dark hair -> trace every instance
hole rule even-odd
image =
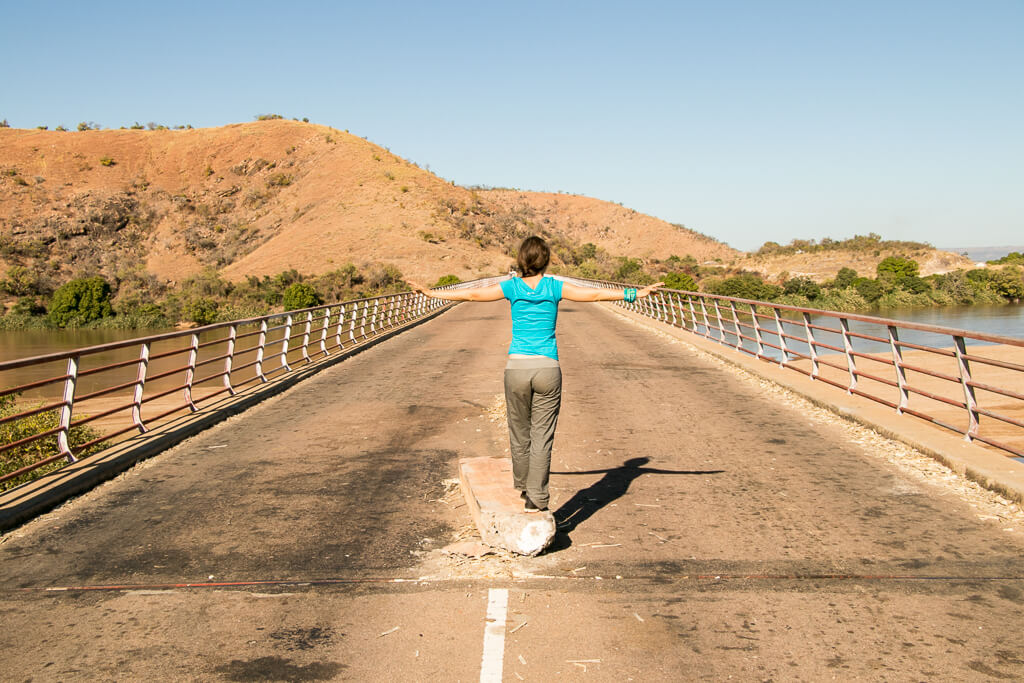
[[[536,236],[532,236],[525,239],[520,245],[516,259],[516,264],[521,277],[528,277],[542,273],[547,269],[550,259],[550,249],[542,238]]]

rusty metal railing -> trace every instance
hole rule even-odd
[[[798,307],[687,291],[663,289],[648,297],[622,307],[780,366],[894,409],[897,414],[911,415],[1013,455],[1024,458],[1024,339],[870,316]],[[624,284],[562,277],[579,285],[621,289]]]
[[[0,425],[12,425],[36,416],[57,413],[56,424],[0,445],[0,458],[13,449],[35,448],[41,457],[0,477],[0,485],[58,461],[75,462],[81,452],[130,433],[143,433],[174,416],[197,411],[202,403],[223,395],[235,395],[341,351],[347,350],[452,304],[409,291],[273,314],[8,361],[0,363],[0,398],[14,396],[23,404],[28,400],[39,400],[38,405],[16,407],[16,412],[0,417]],[[94,438],[72,445],[70,436],[75,429],[89,425]],[[12,385],[4,381],[15,370],[33,375],[33,380]],[[447,286],[443,289],[485,285],[502,277]],[[55,436],[56,447],[49,452],[42,442]]]

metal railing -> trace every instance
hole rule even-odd
[[[82,452],[130,433],[144,433],[170,418],[199,410],[200,404],[225,395],[233,396],[343,350],[347,350],[452,304],[409,291],[273,314],[8,361],[0,363],[0,398],[12,396],[41,401],[32,407],[18,406],[13,413],[0,418],[0,425],[16,426],[19,421],[56,412],[56,424],[0,445],[0,457],[14,449],[35,448],[40,458],[0,477],[0,485],[57,461],[75,462]],[[3,381],[15,370],[39,378],[13,385]],[[442,287],[448,289],[489,284],[504,278],[492,278]],[[71,435],[89,425],[90,439],[72,444]],[[56,447],[43,444],[55,438]]]
[[[627,309],[780,366],[894,409],[896,413],[911,415],[1017,456],[1024,456],[1024,339],[863,315],[850,314],[663,288],[646,299],[620,304]],[[623,284],[603,281],[561,278],[587,287],[622,288]]]

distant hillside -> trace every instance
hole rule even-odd
[[[1024,253],[1024,245],[1018,245],[1016,246],[972,247],[941,247],[941,249],[958,254],[965,255],[970,259],[976,262],[983,263],[992,260],[996,260],[1006,256],[1012,252]]]
[[[941,274],[960,269],[971,269],[975,267],[974,261],[959,254],[936,249],[923,243],[882,240],[879,235],[871,234],[840,241],[824,240],[820,243],[813,240],[795,240],[789,245],[783,246],[768,242],[757,252],[747,254],[734,265],[739,268],[759,273],[768,280],[776,281],[793,277],[805,277],[820,283],[834,278],[841,268],[851,268],[863,276],[874,277],[878,263],[890,256],[901,256],[918,261],[921,275]]]
[[[15,264],[35,269],[56,285],[78,275],[142,270],[173,283],[211,267],[234,281],[294,269],[310,275],[330,271],[351,262],[360,265],[378,262],[394,265],[407,277],[431,280],[449,272],[465,279],[507,270],[515,246],[526,235],[540,233],[569,248],[591,242],[611,255],[655,259],[691,255],[700,260],[734,257],[733,249],[696,233],[608,202],[577,196],[502,191],[475,191],[452,184],[359,137],[323,126],[280,119],[196,130],[114,130],[66,132],[0,128],[0,270]]]

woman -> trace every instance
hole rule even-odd
[[[413,289],[429,297],[447,300],[484,302],[508,299],[511,305],[513,337],[504,376],[505,393],[513,470],[514,486],[522,495],[526,512],[547,511],[549,501],[548,484],[552,444],[560,406],[561,392],[561,376],[555,334],[558,303],[561,299],[580,302],[632,300],[647,297],[661,282],[639,289],[614,290],[582,287],[544,276],[550,260],[550,249],[541,237],[531,236],[523,241],[517,254],[517,268],[521,275],[490,286],[437,292],[411,282]]]

